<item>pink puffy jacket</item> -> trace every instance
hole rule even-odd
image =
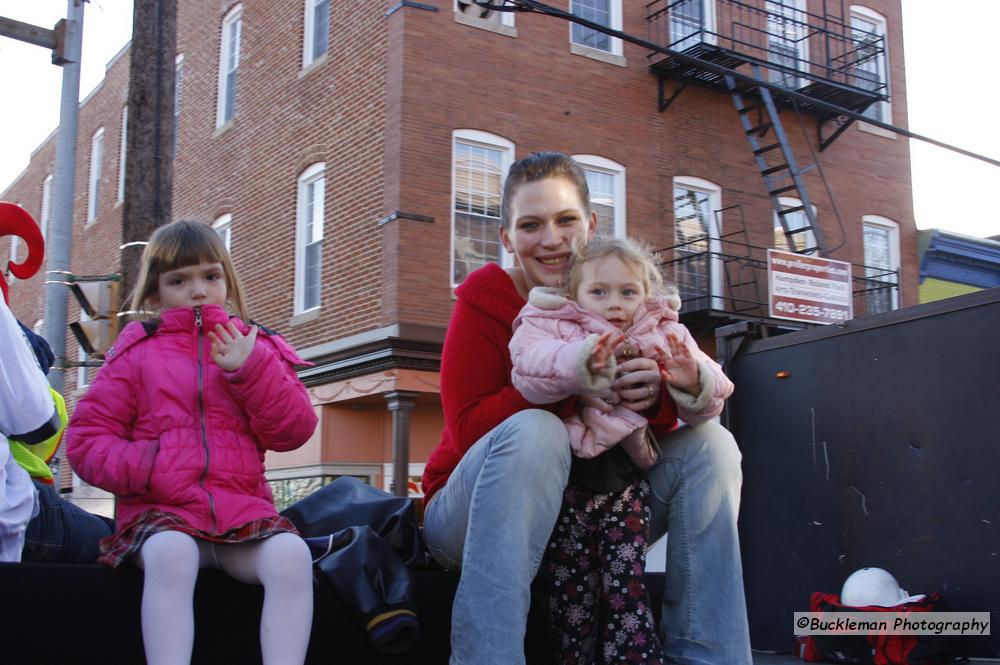
[[[510,344],[513,384],[526,399],[537,404],[547,404],[575,395],[598,392],[610,386],[615,376],[616,362],[612,362],[600,375],[589,372],[588,359],[598,337],[605,332],[619,333],[618,328],[599,316],[581,308],[556,289],[537,287],[531,291],[528,302],[513,323],[514,334]],[[633,357],[657,359],[656,346],[668,351],[667,336],[672,333],[688,347],[698,364],[701,390],[697,397],[667,385],[669,396],[675,402],[679,418],[689,425],[700,424],[719,414],[733,387],[719,365],[700,350],[687,329],[678,320],[679,298],[673,294],[661,298],[649,299],[636,310],[632,326],[625,333],[626,340],[616,350],[617,362]],[[566,419],[574,454],[580,457],[594,457],[620,442],[639,469],[648,469],[656,460],[656,454],[646,442],[642,431],[647,422],[641,415],[617,405],[609,415],[591,407],[582,407],[579,415]]]
[[[67,455],[74,471],[87,482],[117,495],[117,522],[119,532],[150,508],[176,514],[195,528],[217,535],[251,521],[276,515],[272,495],[264,476],[264,450],[287,451],[301,446],[313,433],[318,420],[307,393],[292,365],[305,364],[284,340],[260,330],[254,348],[243,366],[234,372],[225,372],[211,360],[208,331],[230,319],[221,307],[209,305],[198,308],[182,308],[163,311],[158,324],[134,322],[125,327],[90,388],[77,405],[66,433]],[[234,317],[236,325],[246,333],[249,327]]]

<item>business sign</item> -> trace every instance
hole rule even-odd
[[[821,324],[839,323],[853,318],[852,301],[851,263],[770,249],[767,252],[769,306],[770,317]]]

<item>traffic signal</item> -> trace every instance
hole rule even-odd
[[[119,279],[117,275],[103,277],[79,278],[71,276],[66,282],[79,304],[83,315],[79,320],[70,324],[70,328],[82,349],[90,356],[102,359],[118,335]]]

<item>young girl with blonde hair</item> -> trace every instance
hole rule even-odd
[[[657,462],[657,451],[643,415],[615,403],[609,413],[578,401],[575,413],[564,418],[574,456],[559,516],[542,565],[551,585],[550,608],[561,663],[662,663],[661,646],[643,580],[651,507],[650,486],[644,474]],[[514,322],[510,345],[513,385],[530,403],[552,404],[574,395],[603,394],[617,377],[618,361],[642,356],[657,361],[678,418],[696,426],[718,414],[733,387],[718,365],[700,350],[678,317],[680,301],[674,289],[665,289],[651,252],[634,241],[598,237],[587,243],[576,242],[565,288],[540,286],[531,290],[528,301]]]
[[[280,336],[247,323],[243,290],[225,246],[214,230],[199,222],[179,221],[156,229],[145,249],[132,309],[155,313],[155,317],[126,325],[90,388],[77,405],[67,432],[67,453],[74,471],[86,481],[117,496],[117,531],[102,542],[100,562],[115,568],[130,560],[145,571],[140,621],[147,661],[152,665],[190,663],[194,632],[192,598],[199,568],[216,567],[241,581],[265,586],[260,636],[264,665],[304,663],[312,622],[312,576],[310,552],[291,522],[277,514],[264,474],[264,452],[299,448],[312,434],[318,421],[307,393],[293,367],[305,363]]]

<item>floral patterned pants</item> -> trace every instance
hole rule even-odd
[[[662,664],[662,650],[643,577],[647,542],[649,537],[650,489],[646,479],[637,479],[620,492],[598,493],[571,484],[565,491],[560,514],[546,550],[542,568],[551,585],[549,608],[557,661],[564,665],[582,665],[622,663]]]

